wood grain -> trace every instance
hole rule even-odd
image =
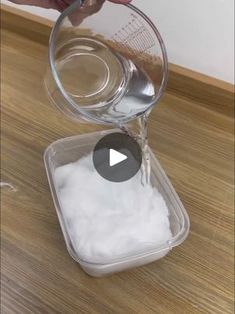
[[[50,194],[43,163],[43,152],[48,145],[57,139],[102,129],[104,127],[87,124],[78,124],[67,119],[50,105],[43,88],[43,78],[47,64],[47,52],[48,28],[44,25],[15,16],[11,13],[2,12],[2,49],[2,181],[10,183],[16,190],[6,186],[2,188],[2,314],[53,313],[142,313],[176,314],[187,313],[233,313],[233,246],[234,242],[233,215],[234,184],[233,167],[233,95],[221,86],[209,86],[193,79],[189,81],[184,77],[171,73],[168,91],[160,103],[153,111],[150,121],[150,144],[174,185],[190,215],[191,223],[191,232],[185,243],[171,252],[166,258],[152,264],[108,277],[97,279],[87,276],[69,256],[66,250]]]

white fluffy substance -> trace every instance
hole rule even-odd
[[[156,248],[167,243],[172,237],[169,221],[169,213],[165,201],[157,189],[151,186],[143,186],[141,183],[141,177],[140,173],[128,181],[120,183],[112,183],[102,178],[95,170],[92,161],[91,154],[73,163],[68,164],[57,168],[55,172],[55,181],[58,191],[58,196],[61,206],[62,215],[66,222],[67,230],[75,250],[79,257],[90,262],[97,260],[108,259],[124,256],[128,256],[146,251],[149,247]]]

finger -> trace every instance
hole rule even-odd
[[[76,26],[80,25],[83,21],[83,20],[89,16],[98,12],[102,7],[105,1],[106,0],[95,0],[97,1],[96,4],[90,5],[89,6],[90,0],[85,0],[82,7],[78,8],[77,11],[72,13],[70,17],[70,20],[74,26]],[[108,0],[111,2],[119,4],[126,4],[131,2],[133,0]]]
[[[70,22],[71,20],[72,25],[76,26],[80,25],[83,21],[83,20],[89,16],[98,12],[102,7],[105,1],[106,0],[98,0],[96,4],[90,5],[88,5],[89,4],[89,0],[85,0],[84,4],[80,7],[74,12],[69,16]],[[87,5],[86,4],[87,2]]]
[[[133,0],[108,0],[111,2],[119,4],[127,4],[131,2]]]
[[[63,0],[54,0],[56,7],[57,5],[57,10],[60,10],[58,11],[63,12],[69,5]]]

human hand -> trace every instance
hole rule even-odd
[[[72,25],[77,26],[81,24],[84,19],[91,15],[96,13],[101,9],[103,4],[104,4],[105,0],[84,0],[81,6],[76,9],[76,11],[70,14],[69,18],[72,24]],[[29,5],[36,6],[49,9],[55,9],[61,12],[62,12],[76,0],[8,0],[17,4],[25,5]],[[111,2],[119,4],[126,4],[131,2],[133,0],[108,0]]]
[[[74,0],[9,0],[12,2],[23,5],[29,5],[36,6],[49,9],[55,9],[61,12],[65,10],[70,4],[74,2]],[[84,5],[84,10],[82,11],[86,11],[87,15],[89,15],[89,10],[91,15],[92,14],[98,11],[101,7],[105,0],[96,0],[96,4],[92,6],[88,4],[92,1],[88,0],[85,0]],[[108,0],[114,3],[125,4],[129,3],[132,1],[130,0]],[[96,11],[94,12],[91,11]]]

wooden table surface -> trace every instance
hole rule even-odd
[[[11,184],[2,188],[2,314],[53,313],[65,314],[70,313],[157,313],[161,314],[174,313],[233,313],[233,136],[233,99],[232,94],[217,87],[195,83],[195,88],[188,84],[188,80],[177,80],[177,76],[171,74],[168,91],[153,112],[150,121],[150,145],[170,178],[189,214],[191,222],[191,230],[188,238],[181,246],[176,248],[164,259],[145,266],[103,278],[93,278],[86,275],[67,253],[50,193],[43,162],[43,153],[47,146],[57,139],[102,129],[102,126],[75,123],[64,117],[49,103],[43,87],[43,78],[47,63],[47,50],[48,30],[43,26],[16,18],[8,13],[3,13],[2,50],[2,181]],[[192,92],[197,89],[199,93]]]

